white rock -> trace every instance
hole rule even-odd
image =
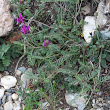
[[[1,78],[1,82],[5,89],[10,89],[10,88],[15,86],[17,81],[15,77],[11,76],[5,76]]]
[[[91,16],[86,16],[84,21],[88,23],[85,23],[84,27],[83,28],[83,34],[84,38],[88,44],[89,43],[90,43],[92,39],[91,37],[91,33],[93,37],[94,34],[96,29],[95,21],[95,17]]]
[[[6,101],[6,95],[4,95],[2,99],[2,104],[4,105]]]
[[[51,105],[47,102],[43,102],[45,103],[42,103],[42,110],[47,110],[47,107]],[[41,106],[41,105],[40,104],[40,106]]]
[[[14,19],[11,14],[10,11],[10,4],[8,0],[0,0],[0,36],[3,36],[9,34],[7,33],[13,29],[13,27]]]
[[[22,74],[21,76],[21,80],[23,83],[22,84],[22,88],[27,88],[27,87],[29,84],[30,78],[29,80],[29,75],[25,74]],[[25,72],[30,74],[31,72],[32,74],[32,68],[28,68]]]
[[[104,10],[104,14],[109,14],[110,12],[110,0],[107,0],[105,6]]]
[[[95,104],[95,99],[92,100],[93,104]]]
[[[13,95],[12,93],[12,98],[13,100],[17,100],[18,99],[18,95],[14,93]]]
[[[0,98],[1,100],[4,95],[4,92],[5,90],[6,89],[2,88],[0,90]]]
[[[13,105],[13,110],[21,110],[20,103],[19,101],[15,101],[15,103]]]
[[[28,75],[26,74],[22,74],[21,76],[22,86],[23,90],[25,87],[26,89],[29,83],[30,79],[28,79]]]
[[[21,75],[21,71],[20,70],[16,70],[16,75],[20,76]]]
[[[86,102],[86,99],[83,99],[85,98],[83,97],[87,95],[82,96],[79,96],[82,94],[75,93],[71,93],[73,94],[66,93],[65,96],[66,102],[70,105],[74,107],[78,107],[78,110],[84,110]]]
[[[107,17],[104,13],[104,11],[105,5],[103,1],[101,1],[98,6],[97,11],[98,14],[96,22],[97,26],[101,27],[105,25],[107,22]]]
[[[4,110],[13,110],[13,104],[11,100],[9,101],[8,102],[4,104]]]
[[[12,100],[12,96],[10,94],[7,98],[7,102],[11,100]]]

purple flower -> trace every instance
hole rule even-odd
[[[24,0],[19,0],[20,5],[21,4],[24,3]]]
[[[27,26],[24,24],[23,25],[21,28],[21,32],[24,34],[26,34],[30,32],[29,30],[29,26],[25,27]]]
[[[23,23],[23,21],[24,17],[20,14],[22,13],[19,13],[19,17],[16,18],[18,19],[14,19],[17,21],[17,26],[19,23]]]
[[[49,40],[47,39],[45,40],[44,41],[44,46],[50,45],[49,44]]]

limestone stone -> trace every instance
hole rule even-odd
[[[17,100],[18,99],[18,95],[14,93],[13,95],[12,93],[12,98],[13,100]]]
[[[4,94],[5,89],[3,88],[1,88],[0,91],[0,98],[1,100]]]
[[[21,110],[20,103],[19,101],[15,101],[15,103],[13,105],[13,110]]]
[[[11,100],[9,101],[8,102],[4,104],[4,110],[13,110],[13,104]]]
[[[1,78],[1,82],[5,89],[10,89],[10,88],[15,86],[17,81],[15,77],[8,75],[10,76],[5,76]]]
[[[88,95],[82,95],[78,93],[70,93],[72,94],[66,93],[65,96],[66,102],[70,105],[74,107],[78,107],[78,110],[84,110],[84,109],[86,105],[86,99],[84,97]]]
[[[83,34],[84,38],[88,44],[91,42],[92,38],[91,36],[93,36],[95,32],[96,29],[95,18],[94,16],[86,16],[84,21],[86,22],[86,23],[83,28]]]
[[[0,37],[3,36],[7,35],[9,32],[10,31],[13,29],[14,18],[13,17],[11,14],[10,9],[10,4],[9,0],[0,0]]]

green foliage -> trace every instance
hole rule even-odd
[[[82,37],[81,39],[81,33],[84,22],[85,21],[79,21],[78,17],[80,9],[79,10],[77,6],[82,0],[69,0],[64,1],[60,0],[54,0],[50,2],[50,0],[42,0],[36,1],[38,8],[34,7],[30,2],[33,2],[29,0],[24,4],[18,4],[18,8],[16,12],[18,16],[20,12],[24,16],[26,21],[28,20],[28,23],[30,23],[30,33],[27,35],[23,35],[24,39],[20,42],[15,42],[16,45],[21,48],[25,47],[26,54],[29,64],[33,66],[33,65],[37,65],[38,67],[36,71],[36,74],[31,74],[29,75],[30,79],[37,79],[36,83],[35,84],[36,86],[42,88],[47,100],[52,104],[53,110],[55,110],[57,97],[58,91],[59,91],[65,88],[70,92],[72,91],[75,92],[80,92],[85,94],[89,91],[93,91],[91,92],[97,91],[97,86],[101,84],[102,82],[110,79],[110,77],[100,77],[100,73],[101,69],[106,68],[108,68],[107,63],[108,62],[110,62],[110,42],[106,41],[104,41],[99,33],[97,31],[95,36],[93,36],[92,42],[89,44],[86,43]],[[29,105],[27,109],[32,109],[34,105],[30,105],[33,99],[30,94],[28,101],[26,101],[26,105]],[[49,44],[48,46],[44,46],[44,42],[45,38],[49,40]],[[52,9],[49,9],[51,5]],[[2,64],[5,64],[5,60],[4,63]],[[39,105],[38,102],[37,105]]]
[[[1,52],[0,50],[0,71],[2,71],[6,70],[8,66],[9,66],[11,61],[11,57],[14,58],[19,57],[22,49],[20,50],[17,45],[12,45],[8,42],[5,43],[4,39],[2,38],[0,38],[0,44],[1,42],[0,48]]]

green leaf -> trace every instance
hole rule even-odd
[[[101,58],[105,58],[106,56],[106,54],[102,54]]]
[[[106,53],[106,59],[109,63],[110,61],[110,55],[107,51]]]
[[[9,44],[2,44],[2,49],[1,47],[0,55],[1,57],[7,52],[11,45]]]
[[[5,66],[9,66],[11,61],[10,59],[6,59],[2,60],[2,61],[4,65]]]
[[[106,64],[106,60],[105,59],[101,59],[101,64],[103,68],[108,68],[108,66]]]
[[[82,80],[81,76],[79,74],[78,76],[77,74],[76,79],[81,82]]]

